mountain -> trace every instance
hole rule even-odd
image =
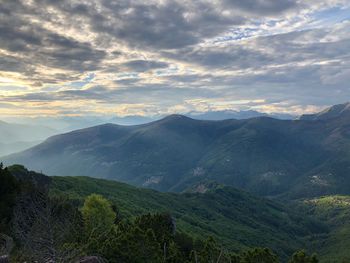
[[[270,114],[264,113],[253,110],[240,111],[228,110],[224,110],[220,111],[216,111],[198,112],[190,112],[184,115],[186,116],[194,119],[203,120],[216,120],[237,119],[245,119],[259,117],[271,117],[279,119],[295,119],[296,116],[289,114],[276,114],[278,113]]]
[[[0,155],[7,155],[16,152],[22,151],[35,145],[39,143],[45,139],[57,133],[55,130],[44,126],[29,125],[23,124],[11,123],[0,121]]]
[[[278,196],[286,198],[296,198],[318,196],[328,194],[350,194],[350,135],[349,131],[350,123],[346,115],[342,115],[323,121],[295,120],[280,120],[264,117],[241,120],[208,121],[196,120],[180,115],[172,115],[158,121],[136,126],[123,126],[112,124],[106,124],[51,137],[44,142],[23,152],[2,158],[6,164],[22,163],[31,169],[42,171],[50,175],[81,175],[118,180],[138,186],[148,187],[163,191],[181,192],[200,182],[209,180],[243,189],[264,196]]]
[[[6,143],[1,143],[0,141],[0,156],[8,155],[14,153],[19,152],[34,146],[40,143],[42,141],[16,141],[18,142]]]
[[[349,119],[350,121],[350,102],[347,102],[347,103],[335,105],[328,108],[323,111],[320,112],[315,114],[309,114],[303,115],[299,118],[302,120],[322,121],[324,121],[332,119],[341,117],[345,117]]]
[[[55,134],[57,131],[53,129],[43,126],[28,125],[24,124],[11,123],[0,121],[0,142],[6,143],[23,142],[28,141],[26,142],[43,140]]]
[[[22,117],[12,118],[11,120],[25,125],[38,126],[46,126],[60,132],[55,133],[63,133],[79,129],[81,129],[99,125],[106,123],[111,123],[121,125],[137,125],[144,124],[164,118],[166,115],[162,114],[158,114],[153,116],[131,115],[123,116],[115,116],[111,115],[101,116],[41,116],[29,118]],[[264,117],[273,117],[279,119],[295,119],[296,116],[288,114],[280,114],[276,113],[270,114],[260,112],[252,110],[240,111],[228,110],[214,111],[210,110],[205,112],[192,111],[184,114],[186,116],[194,119],[207,120],[243,119],[266,116]]]

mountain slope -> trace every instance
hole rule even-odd
[[[323,262],[331,263],[332,262],[350,262],[350,253],[349,249],[350,243],[350,196],[345,196],[336,195],[332,196],[325,196],[318,198],[309,199],[298,202],[295,208],[299,211],[313,218],[316,218],[326,224],[332,230],[314,239],[312,245],[315,250],[319,251],[318,253]]]
[[[52,177],[52,194],[62,194],[81,201],[87,196],[92,193],[102,194],[113,202],[121,212],[121,214],[131,217],[145,213],[162,211],[169,212],[176,218],[177,229],[184,231],[198,237],[214,236],[229,249],[237,250],[254,246],[266,246],[270,247],[284,257],[293,251],[307,245],[304,241],[305,237],[319,231],[324,231],[323,226],[315,223],[291,210],[285,208],[278,203],[255,197],[249,194],[230,187],[218,187],[204,194],[181,194],[163,193],[130,186],[122,183],[85,177]],[[309,229],[311,225],[315,225],[313,229]]]
[[[52,137],[41,144],[21,153],[4,158],[5,164],[21,163],[32,169],[41,170],[50,175],[82,175],[119,180],[139,186],[143,186],[165,191],[182,191],[201,181],[211,180],[245,189],[258,194],[272,196],[282,195],[289,198],[296,198],[329,194],[350,194],[350,122],[346,115],[342,115],[325,121],[289,120],[278,120],[265,117],[241,120],[207,121],[194,120],[180,115],[172,115],[161,120],[146,124],[133,126],[122,126],[106,124]]]
[[[335,118],[341,117],[345,117],[350,118],[350,102],[347,102],[347,103],[335,105],[328,108],[318,113],[314,114],[309,114],[303,115],[299,118],[302,120],[311,120],[315,121],[320,120],[329,120]]]

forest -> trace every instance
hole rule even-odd
[[[136,217],[125,217],[115,205],[102,195],[92,194],[86,197],[82,204],[61,194],[55,193],[50,191],[51,180],[47,177],[33,172],[15,176],[6,168],[1,165],[0,174],[0,204],[1,262],[135,262],[170,263],[181,262],[196,263],[200,262],[231,263],[268,263],[281,262],[277,254],[269,248],[263,247],[254,247],[236,252],[226,248],[211,236],[194,237],[187,233],[177,229],[176,221],[170,213],[146,213]],[[308,254],[303,250],[298,250],[287,259],[289,263],[312,263],[319,261],[315,254]]]

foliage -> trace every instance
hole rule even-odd
[[[291,261],[290,259],[289,263],[317,263],[319,262],[316,255],[314,254],[310,256],[308,256],[304,250],[302,250],[295,252],[292,256]]]
[[[257,263],[255,262],[264,263],[278,263],[279,261],[278,257],[269,249],[267,248],[257,248],[246,251],[242,254],[240,263]]]
[[[328,226],[331,231],[328,231],[313,238],[309,241],[312,245],[313,249],[317,251],[320,257],[320,261],[329,263],[332,262],[350,262],[350,208],[350,196],[338,195],[332,195],[309,199],[297,202],[295,208],[309,216],[316,218]]]
[[[85,229],[85,233],[88,238],[92,238],[97,236],[101,236],[110,231],[113,226],[116,216],[115,212],[113,210],[111,205],[108,200],[104,198],[101,195],[93,194],[86,198],[84,205],[81,210],[84,221]]]
[[[52,177],[51,195],[66,195],[73,200],[77,200],[82,204],[84,199],[91,194],[96,193],[108,197],[111,203],[116,206],[119,215],[117,220],[128,219],[152,213],[169,213],[176,222],[176,229],[178,233],[186,233],[196,239],[200,238],[205,239],[209,236],[213,236],[220,244],[225,246],[228,250],[237,251],[251,247],[262,247],[266,246],[274,250],[284,259],[300,247],[305,247],[304,237],[312,234],[314,230],[310,231],[309,225],[314,225],[315,231],[323,231],[323,229],[318,229],[319,223],[309,219],[295,210],[290,210],[281,204],[257,197],[230,187],[221,187],[203,194],[195,193],[174,194],[157,192],[152,190],[138,188],[118,182],[84,177]]]
[[[13,262],[35,261],[42,262],[74,262],[78,257],[95,255],[109,262],[139,263],[143,262],[154,263],[256,263],[279,262],[278,257],[268,248],[251,248],[232,245],[228,248],[224,243],[205,233],[215,233],[219,238],[222,233],[216,233],[214,229],[206,232],[206,226],[200,222],[205,218],[210,226],[217,220],[236,223],[233,227],[241,227],[248,223],[253,223],[245,213],[247,208],[252,210],[250,216],[258,220],[252,213],[272,212],[274,217],[278,217],[280,212],[278,205],[271,202],[264,202],[249,195],[229,188],[219,188],[212,193],[202,194],[165,194],[152,191],[138,189],[118,183],[103,181],[104,191],[90,194],[78,192],[84,189],[83,185],[76,184],[73,178],[62,178],[58,181],[61,188],[58,188],[56,178],[52,181],[50,193],[45,187],[41,187],[35,175],[28,173],[22,174],[22,168],[17,166],[19,190],[15,198],[13,224],[10,235],[15,237],[16,248],[12,255]],[[235,207],[238,211],[234,216],[241,216],[246,222],[239,222],[229,211],[225,210],[224,203],[229,207],[232,202],[236,202]],[[78,178],[85,180],[89,188],[94,189],[99,185],[99,180],[83,178]],[[181,218],[173,208],[181,209],[186,216],[194,216],[181,222]],[[262,213],[259,218],[266,224],[273,222],[273,218]],[[68,190],[62,191],[62,188],[73,188],[71,182],[76,187],[73,193]],[[160,202],[164,208],[169,208],[167,212],[155,205]],[[124,209],[123,202],[116,201],[128,201],[129,209]],[[143,210],[134,211],[141,208],[142,204],[143,209],[153,211],[144,214]],[[266,210],[257,210],[260,205],[264,205]],[[47,182],[40,174],[40,182]],[[187,229],[186,222],[192,222]],[[229,229],[221,223],[224,230]],[[213,214],[218,217],[212,219]],[[225,221],[226,215],[230,219]],[[192,231],[187,231],[193,226]],[[140,198],[140,202],[135,197]]]
[[[15,177],[12,176],[8,169],[3,167],[2,162],[0,165],[0,216],[1,214],[0,223],[0,233],[8,233],[9,229],[9,223],[12,218],[12,213],[15,202],[16,197],[19,190],[19,186],[18,182]]]

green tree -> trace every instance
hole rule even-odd
[[[113,210],[111,205],[109,201],[100,195],[92,194],[86,198],[83,206],[81,210],[83,218],[86,238],[88,246],[88,250],[95,253],[101,248],[101,243],[106,237],[113,229],[115,220],[116,218],[116,214]]]
[[[134,225],[123,225],[122,227],[117,229],[116,233],[112,236],[110,236],[109,241],[105,243],[105,247],[101,253],[109,262],[114,263],[122,262],[137,263],[157,263],[164,262],[162,256],[162,251],[159,244],[156,240],[154,233],[151,229],[144,231],[140,228]]]
[[[194,242],[193,238],[189,235],[185,233],[181,232],[176,232],[174,238],[174,242],[175,242],[178,249],[181,254],[182,258],[189,258],[191,253],[194,249]]]
[[[316,258],[318,257],[314,254],[310,256],[306,254],[307,253],[303,250],[300,250],[296,252],[292,255],[292,257],[289,261],[289,263],[317,263],[320,261]]]
[[[266,248],[256,248],[249,250],[242,253],[241,256],[241,263],[277,263],[279,262],[278,258],[270,249]]]
[[[152,229],[158,242],[161,244],[167,243],[174,238],[176,228],[175,225],[175,221],[169,213],[158,213],[154,214],[149,214],[143,215],[139,217],[135,220],[135,224],[143,230]]]

